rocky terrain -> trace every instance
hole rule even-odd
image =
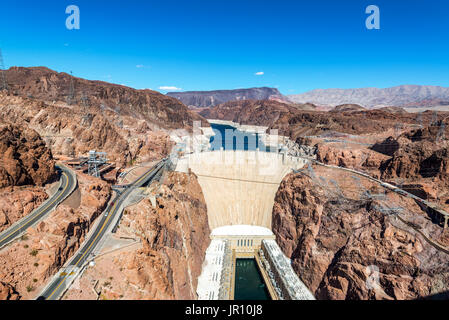
[[[127,87],[99,81],[92,81],[73,77],[65,73],[59,73],[44,67],[29,68],[13,67],[5,72],[10,90],[0,92],[0,118],[35,130],[41,135],[54,154],[69,157],[79,157],[92,150],[107,152],[110,160],[121,166],[138,161],[148,161],[166,156],[173,146],[169,136],[174,131],[191,132],[195,121],[199,121],[202,126],[209,126],[206,120],[174,98],[149,90],[137,90]]]
[[[0,299],[34,299],[47,282],[79,248],[91,226],[106,206],[110,196],[110,187],[104,182],[98,179],[79,174],[78,179],[81,197],[79,206],[73,208],[66,205],[61,205],[34,228],[30,228],[19,240],[0,250]]]
[[[441,113],[434,113],[429,111],[418,114],[400,112],[395,108],[389,108],[369,110],[357,105],[340,105],[330,112],[318,111],[314,105],[308,104],[290,104],[273,101],[250,101],[233,101],[201,111],[200,114],[206,118],[232,121],[243,124],[267,126],[273,129],[278,129],[280,134],[288,136],[294,141],[302,137],[321,135],[332,136],[336,134],[366,135],[381,134],[391,129],[399,129],[403,130],[416,128],[418,124],[425,124],[438,119],[442,119],[449,114]]]
[[[44,202],[48,197],[43,186],[55,181],[57,177],[53,155],[37,132],[24,126],[9,123],[5,123],[3,118],[0,122],[0,152],[2,156],[0,160],[0,233],[13,224],[30,213]]]
[[[335,106],[343,104],[358,104],[365,107],[370,108],[378,106],[404,106],[408,107],[415,106],[428,106],[449,105],[449,88],[434,86],[403,85],[401,86],[382,89],[376,88],[344,89],[317,89],[301,94],[288,96],[289,99],[297,103],[311,103],[319,105],[326,105]]]
[[[434,241],[442,243],[448,246],[447,235],[440,226],[434,225],[416,203],[389,192],[383,198],[366,196],[366,190],[372,195],[386,192],[368,181],[354,179],[350,174],[321,167],[316,167],[312,174],[291,174],[284,179],[277,193],[273,213],[273,229],[279,244],[286,255],[291,258],[293,267],[303,281],[319,299],[418,299],[445,292],[449,290],[449,254],[438,250],[422,237],[414,228],[418,228],[421,232]],[[398,212],[385,210],[389,208],[400,207],[405,208]]]
[[[106,254],[101,258],[96,259],[96,265],[87,269],[81,278],[78,284],[73,286],[66,295],[64,299],[142,299],[146,300],[161,299],[195,299],[197,279],[201,272],[202,265],[206,250],[209,244],[209,228],[205,201],[200,187],[195,176],[171,171],[163,180],[161,185],[153,184],[150,188],[155,196],[153,203],[148,197],[137,204],[127,208],[117,232],[117,236],[131,238],[140,238],[142,245],[140,249],[129,250],[121,252]],[[92,290],[97,281],[98,296]]]
[[[29,186],[25,187],[9,187],[0,189],[0,232],[4,231],[13,224],[29,214],[36,209],[48,198],[48,194],[40,187],[32,187]]]
[[[185,105],[200,108],[207,108],[222,104],[231,101],[254,100],[277,100],[283,102],[289,102],[289,100],[280,93],[277,89],[273,88],[264,87],[262,88],[239,89],[231,90],[203,91],[177,92],[173,92],[167,93],[168,96],[173,97],[179,100]]]
[[[207,119],[215,119],[233,121],[242,124],[246,124],[264,126],[271,126],[279,119],[282,114],[294,114],[301,109],[289,104],[282,103],[277,101],[259,100],[245,100],[243,101],[233,101],[222,104],[215,107],[204,110],[199,113]]]
[[[449,185],[449,118],[445,118],[422,128],[403,133],[397,138],[390,137],[381,142],[374,145],[372,149],[391,157],[383,162],[380,167],[382,179],[391,181],[403,185],[404,189],[425,199],[436,201],[446,207],[449,203],[449,193],[447,189]]]
[[[53,159],[52,153],[48,148],[37,132],[26,127],[26,126],[15,125],[8,123],[0,122],[0,154],[2,154],[0,161],[0,189],[8,186],[35,185],[41,186],[56,178],[55,163]]]
[[[124,86],[98,81],[92,81],[74,77],[65,73],[59,73],[44,67],[25,68],[21,67],[13,67],[6,71],[6,77],[11,93],[24,97],[33,98],[50,104],[62,102],[85,107],[88,113],[93,108],[100,108],[102,105],[104,109],[112,110],[118,114],[131,117],[137,120],[145,120],[151,129],[162,128],[169,129],[190,128],[194,120],[203,120],[176,99],[165,96],[157,92],[149,90],[137,90]]]
[[[43,138],[54,154],[70,157],[76,157],[87,154],[90,150],[107,151],[109,160],[117,162],[121,166],[133,161],[147,161],[157,158],[162,158],[171,150],[172,144],[169,138],[168,132],[150,129],[147,121],[139,120],[129,116],[123,116],[110,109],[92,107],[86,115],[80,106],[52,105],[33,99],[7,95],[0,93],[0,113],[2,117],[23,127],[28,127],[38,132]]]

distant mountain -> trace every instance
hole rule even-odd
[[[289,99],[297,103],[311,103],[319,105],[334,106],[345,104],[357,104],[368,108],[388,106],[413,107],[428,107],[440,105],[449,105],[449,87],[409,85],[403,85],[394,87],[382,89],[376,88],[344,89],[317,89],[301,94],[288,96]]]
[[[285,114],[291,116],[304,109],[308,110],[311,109],[311,105],[294,105],[282,103],[274,100],[244,100],[242,101],[231,101],[211,108],[207,108],[200,112],[200,114],[207,119],[215,119],[232,121],[242,124],[265,126],[270,126]]]
[[[171,92],[166,95],[176,98],[186,105],[191,107],[204,108],[211,107],[225,103],[229,101],[254,100],[274,100],[284,102],[288,102],[288,99],[285,97],[275,88],[262,87],[260,88],[240,89],[230,90],[202,91],[178,92]]]

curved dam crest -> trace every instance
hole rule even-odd
[[[275,195],[283,178],[294,169],[300,169],[306,164],[307,160],[287,156],[283,154],[257,151],[229,150],[222,150],[197,153],[192,153],[178,160],[176,171],[185,172],[190,170],[196,174],[204,195],[208,211],[209,225],[212,230],[219,227],[231,225],[249,225],[265,227],[271,230],[272,225],[272,211]]]

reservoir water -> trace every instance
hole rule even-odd
[[[236,259],[235,289],[234,294],[234,300],[269,300],[271,299],[268,291],[256,262],[254,259]]]
[[[218,151],[222,146],[224,150],[238,150],[255,151],[258,147],[260,151],[270,152],[276,150],[272,150],[264,144],[260,137],[258,133],[249,133],[243,132],[231,126],[227,125],[223,125],[211,124],[212,129],[214,130],[215,136],[211,137],[210,142],[212,151]]]

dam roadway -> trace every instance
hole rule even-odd
[[[0,249],[25,233],[27,229],[37,224],[69,196],[75,189],[77,184],[76,175],[69,169],[61,165],[55,165],[62,172],[59,187],[57,192],[31,213],[17,222],[0,234]]]
[[[37,299],[38,300],[56,300],[60,298],[69,287],[84,265],[91,254],[97,247],[103,237],[108,231],[113,224],[114,218],[121,213],[123,209],[122,206],[124,202],[134,189],[138,188],[153,180],[163,168],[166,164],[166,160],[163,160],[149,170],[128,187],[123,193],[119,193],[110,204],[103,214],[99,224],[96,227],[89,237],[78,251],[72,258],[53,278]]]

